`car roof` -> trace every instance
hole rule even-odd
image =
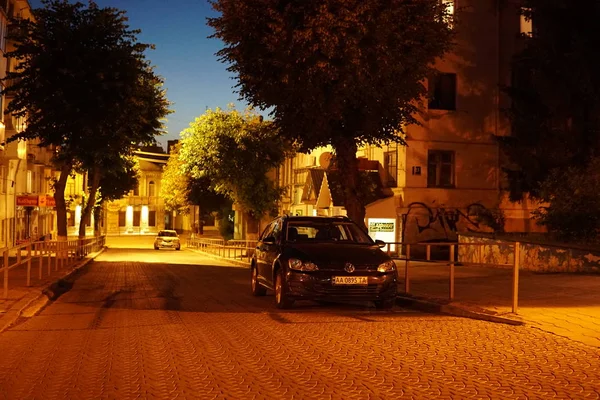
[[[159,231],[160,232],[164,232],[177,233],[177,231],[173,230],[167,230],[164,229]]]
[[[351,219],[345,216],[284,216],[280,217],[287,221],[322,221],[331,222],[336,221],[351,222]]]

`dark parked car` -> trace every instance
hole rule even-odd
[[[260,235],[251,265],[251,284],[253,296],[265,295],[267,289],[274,290],[277,308],[286,308],[291,306],[295,300],[338,300],[349,301],[356,300],[373,301],[378,308],[391,308],[395,300],[397,288],[397,272],[393,260],[379,248],[384,244],[380,241],[374,242],[359,226],[347,217],[318,217],[284,216],[273,220]]]

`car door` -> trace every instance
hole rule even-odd
[[[267,243],[271,240],[270,237],[274,226],[274,222],[271,222],[265,229],[259,238],[255,252],[257,273],[258,273],[258,281],[264,284],[270,285],[270,280],[271,279],[267,280],[270,268],[267,264],[267,251],[269,247]]]
[[[269,235],[269,239],[265,244],[264,250],[265,252],[265,264],[267,268],[265,272],[266,278],[270,287],[274,287],[274,282],[273,269],[274,263],[280,254],[282,242],[283,222],[281,218],[273,222],[273,228]]]

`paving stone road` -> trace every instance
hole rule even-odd
[[[600,399],[600,353],[597,349],[528,327],[519,327],[445,316],[418,313],[399,308],[380,312],[365,304],[341,305],[300,304],[291,310],[282,311],[274,309],[272,296],[256,298],[249,295],[249,275],[247,269],[232,267],[190,252],[111,249],[100,256],[76,282],[72,289],[32,318],[24,319],[0,335],[0,399],[390,399],[405,398],[428,399],[548,399],[553,398]]]

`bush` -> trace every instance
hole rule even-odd
[[[541,191],[542,199],[547,202],[550,206],[540,208],[533,213],[539,224],[547,227],[548,231],[554,234],[562,240],[572,241],[577,240],[592,241],[597,238],[600,227],[600,169],[600,158],[595,158],[585,167],[571,167],[564,170],[553,170],[549,176],[541,185]]]

